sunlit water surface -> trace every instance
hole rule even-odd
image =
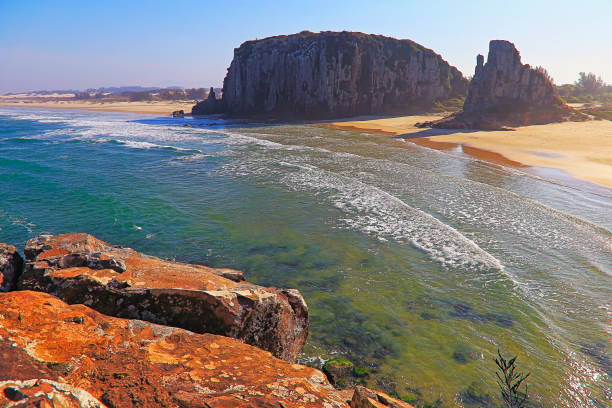
[[[26,239],[42,233],[87,232],[105,240],[165,258],[245,270],[248,279],[259,284],[299,288],[310,306],[311,334],[301,362],[315,365],[335,355],[346,356],[368,371],[367,384],[422,405],[485,407],[497,404],[493,357],[498,349],[518,356],[521,369],[532,372],[529,382],[534,407],[605,407],[611,399],[610,314],[612,255],[612,191],[583,184],[570,185],[523,171],[490,165],[456,154],[431,150],[398,139],[308,126],[209,126],[205,119],[171,119],[141,115],[1,108],[0,113],[0,241],[22,246]]]

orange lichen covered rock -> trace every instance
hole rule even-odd
[[[274,357],[268,352],[230,338],[208,334],[197,334],[184,330],[136,320],[128,320],[105,316],[84,305],[69,305],[55,297],[42,292],[20,291],[0,294],[0,381],[9,381],[13,384],[19,381],[43,378],[83,389],[109,407],[258,407],[291,408],[348,407],[346,395],[334,389],[320,371],[302,365],[292,364]],[[20,387],[21,393],[29,393]]]
[[[85,304],[107,315],[142,320],[186,329],[198,333],[209,333],[232,337],[269,351],[277,357],[293,362],[306,341],[308,328],[308,309],[298,290],[261,287],[244,281],[240,272],[229,269],[218,269],[163,260],[142,254],[132,249],[110,245],[90,235],[74,233],[54,236],[44,235],[29,240],[25,247],[26,264],[18,286],[22,289],[48,292],[71,304]]]
[[[0,407],[13,408],[107,408],[103,404],[86,391],[67,385],[44,379],[34,379],[23,381],[0,381]]]
[[[23,261],[21,257],[18,253],[16,247],[4,243],[0,243],[0,292],[12,290],[15,285],[23,265]]]

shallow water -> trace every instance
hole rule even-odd
[[[531,372],[530,391],[535,406],[602,407],[611,399],[610,312],[612,257],[612,190],[547,178],[546,173],[489,165],[454,152],[439,152],[393,138],[306,126],[208,126],[204,119],[171,119],[142,115],[2,108],[0,112],[0,240],[20,246],[29,238],[42,233],[88,232],[111,242],[166,258],[245,270],[248,279],[259,284],[296,287],[304,294],[311,311],[311,335],[302,360],[313,364],[337,354],[346,356],[368,370],[367,384],[424,404],[441,400],[440,406],[492,406],[497,397],[492,359],[498,349],[518,355],[521,368]]]

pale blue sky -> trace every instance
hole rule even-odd
[[[411,39],[437,52],[467,75],[473,74],[476,53],[486,54],[489,39],[503,39],[513,41],[521,52],[524,62],[546,67],[557,83],[573,82],[581,71],[594,72],[612,83],[612,0],[514,0],[344,1],[331,0],[295,1],[230,1],[179,1],[98,0],[94,1],[60,0],[0,0],[0,92],[42,89],[82,89],[90,87],[129,85],[200,87],[221,84],[235,47],[247,40],[302,31],[341,30],[359,31]]]

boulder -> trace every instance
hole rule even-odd
[[[183,110],[172,111],[172,117],[177,118],[183,118],[185,114]]]
[[[330,382],[338,389],[345,389],[350,387],[354,387],[356,383],[365,383],[366,379],[369,375],[368,370],[363,367],[356,366],[350,361],[342,357],[338,357],[326,361],[323,365],[322,370],[327,376]]]
[[[232,116],[259,116],[292,119],[320,119],[362,115],[406,113],[426,109],[438,101],[465,95],[467,88],[467,81],[458,70],[433,51],[413,41],[355,32],[324,32],[316,33],[304,31],[298,34],[277,36],[246,42],[234,50],[234,56],[225,78],[223,87],[222,110]],[[193,112],[207,106],[198,104]]]
[[[563,102],[559,96],[554,85],[544,69],[532,67],[522,63],[520,55],[513,43],[500,40],[492,40],[489,45],[489,51],[486,64],[483,55],[478,55],[474,77],[470,83],[467,96],[462,111],[440,120],[418,124],[417,126],[452,129],[511,130],[507,127],[541,124],[571,120],[585,120],[586,116],[575,111]]]
[[[68,385],[45,379],[33,379],[24,381],[0,381],[0,407],[23,408],[105,408],[107,407],[86,391]]]
[[[29,240],[24,249],[26,263],[18,284],[19,288],[50,293],[70,304],[83,304],[107,315],[147,321],[186,329],[198,333],[210,333],[236,338],[270,352],[278,358],[293,361],[303,348],[308,333],[308,309],[298,290],[261,287],[244,281],[241,273],[230,269],[219,269],[168,261],[145,255],[131,249],[111,245],[87,234],[74,233],[54,236],[44,235]]]
[[[350,403],[350,408],[382,408],[386,407],[391,408],[414,408],[413,406],[405,402],[389,397],[388,395],[381,392],[374,391],[361,386],[357,386],[354,391],[352,399]]]
[[[22,270],[23,264],[23,260],[17,251],[16,247],[4,243],[0,243],[0,292],[9,291],[13,289]]]
[[[209,334],[197,334],[185,330],[137,320],[128,320],[106,316],[84,305],[70,305],[47,293],[28,291],[0,293],[0,381],[8,381],[5,387],[12,387],[9,393],[13,399],[29,395],[38,387],[41,392],[48,393],[63,390],[80,398],[85,398],[73,389],[56,383],[64,383],[84,390],[110,408],[148,407],[221,408],[255,407],[266,408],[313,408],[317,407],[348,408],[347,400],[350,396],[334,389],[319,370],[275,358],[271,353],[230,338]],[[35,385],[38,378],[51,380]],[[127,258],[126,265],[129,271],[131,261]]]

